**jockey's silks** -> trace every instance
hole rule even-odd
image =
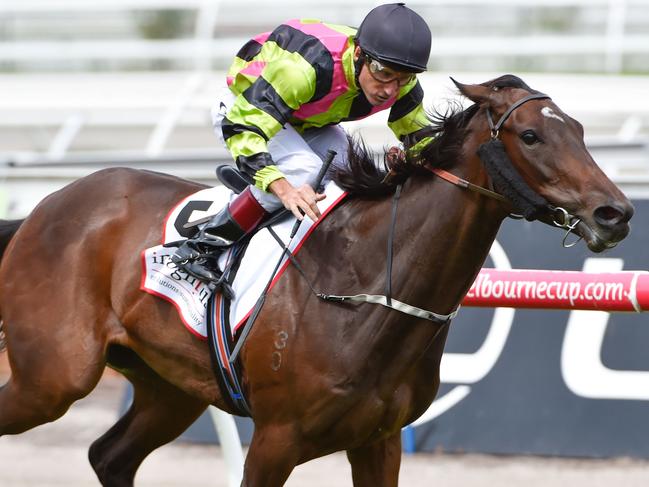
[[[227,82],[236,99],[222,123],[224,139],[239,168],[253,177],[258,188],[266,190],[269,183],[284,176],[274,165],[266,144],[287,122],[300,132],[306,130],[350,120],[359,120],[379,111],[390,109],[388,125],[399,140],[429,125],[422,103],[424,91],[416,78],[401,88],[396,96],[379,106],[371,106],[357,83],[353,56],[355,28],[302,19],[288,21],[271,32],[258,35],[241,48],[228,72]]]

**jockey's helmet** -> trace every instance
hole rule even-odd
[[[431,31],[422,17],[401,3],[381,5],[370,11],[360,25],[355,38],[357,44],[365,54],[397,70],[401,71],[418,73],[426,70],[431,48]]]

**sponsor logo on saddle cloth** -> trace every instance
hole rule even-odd
[[[207,338],[206,312],[208,300],[212,292],[212,288],[177,268],[171,261],[175,248],[167,248],[160,245],[142,251],[143,274],[140,289],[171,302],[176,308],[185,326],[194,334],[201,338]],[[230,306],[229,321],[233,335],[237,328],[244,323],[268,281],[282,253],[282,249],[266,228],[252,236],[232,285],[236,297]],[[229,189],[221,186],[202,190],[184,199],[171,210],[163,225],[163,244],[186,238],[181,235],[185,223],[216,213],[235,196]],[[304,219],[289,248],[295,255],[318,224],[347,195],[331,181],[325,189],[326,198],[317,204],[323,216],[315,224],[308,217]],[[272,227],[286,245],[296,218],[290,218]],[[222,270],[234,252],[229,249],[219,257],[219,266]],[[285,255],[272,285],[279,279],[289,263]]]

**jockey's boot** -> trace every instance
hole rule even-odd
[[[256,228],[267,213],[252,195],[250,188],[246,188],[243,192],[200,228],[198,233],[195,237],[188,239],[179,246],[172,258],[172,262],[180,269],[202,281],[215,284],[219,286],[223,284],[221,273],[218,269],[217,261],[223,250],[229,247]]]

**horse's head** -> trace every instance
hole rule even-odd
[[[479,106],[480,110],[473,118],[470,129],[480,144],[489,144],[481,147],[504,148],[501,159],[503,165],[512,164],[529,188],[539,196],[538,201],[544,202],[535,218],[550,224],[561,224],[565,227],[574,226],[573,232],[583,237],[590,249],[596,253],[614,246],[628,234],[630,228],[628,223],[634,211],[630,202],[599,168],[585,146],[582,125],[562,111],[550,98],[531,89],[516,76],[506,75],[486,83],[475,85],[456,83],[461,93]]]

